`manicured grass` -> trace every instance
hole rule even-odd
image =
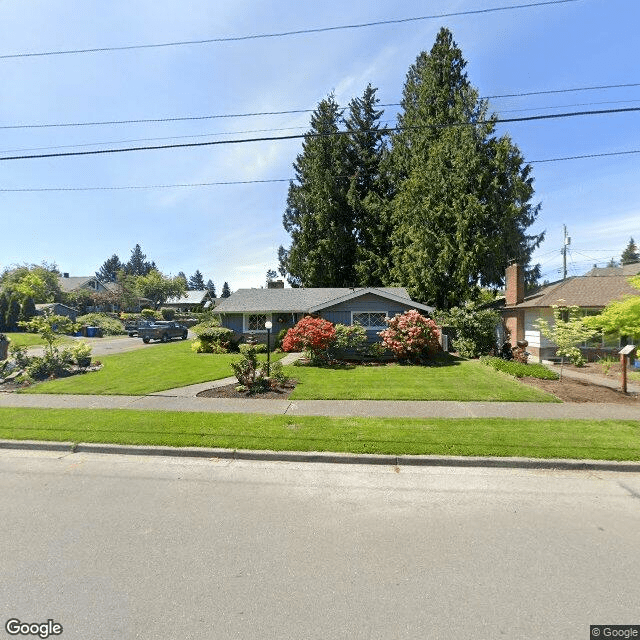
[[[286,374],[299,381],[290,399],[362,399],[488,401],[517,401],[558,402],[557,398],[538,389],[526,386],[511,377],[486,367],[478,361],[445,357],[435,366],[410,366],[392,365],[376,367],[366,366],[357,366],[349,368],[321,368],[302,366],[285,367]]]
[[[11,340],[10,345],[31,347],[32,346],[44,346],[45,343],[39,334],[32,333],[8,332],[4,334]],[[60,343],[70,342],[72,339],[65,336],[61,336]]]
[[[101,395],[143,395],[155,392],[228,377],[234,375],[229,363],[240,358],[240,354],[197,354],[191,350],[191,341],[181,341],[164,344],[158,343],[147,348],[98,358],[104,365],[100,371],[92,372],[37,384],[25,390],[26,393],[35,393]]]
[[[215,447],[245,449],[371,453],[399,455],[406,454],[461,455],[626,460],[640,460],[640,423],[635,421],[476,419],[395,419],[341,418],[138,411],[129,410],[41,409],[0,408],[0,438],[151,445]]]

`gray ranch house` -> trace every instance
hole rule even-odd
[[[267,334],[265,322],[272,321],[272,332],[275,336],[283,329],[291,328],[306,315],[319,316],[335,324],[353,325],[359,324],[366,328],[369,342],[379,341],[378,332],[387,328],[386,320],[414,308],[429,316],[435,308],[412,301],[405,288],[394,287],[374,288],[282,288],[277,286],[264,289],[239,289],[228,298],[220,300],[213,313],[220,315],[222,326],[234,330],[237,339],[251,336],[260,342],[266,342]]]

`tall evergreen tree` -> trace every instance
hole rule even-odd
[[[0,332],[7,330],[6,323],[6,316],[8,311],[9,305],[9,299],[5,292],[0,292]]]
[[[188,289],[191,290],[201,291],[205,289],[205,285],[204,280],[202,274],[198,269],[191,277],[188,282]]]
[[[621,258],[621,265],[631,264],[635,263],[640,262],[640,255],[638,251],[638,248],[632,236],[628,244],[622,253]]]
[[[157,270],[155,263],[146,261],[146,254],[143,253],[139,244],[136,244],[134,248],[131,252],[131,256],[128,262],[124,266],[124,270],[128,275],[141,276],[147,275],[153,270]]]
[[[289,275],[290,279],[308,287],[333,287],[354,286],[356,279],[355,267],[356,251],[356,241],[352,209],[347,201],[350,182],[348,174],[347,141],[345,135],[339,135],[342,113],[332,94],[319,103],[311,118],[311,127],[303,142],[302,153],[298,155],[294,164],[295,180],[290,183],[286,209],[283,219],[284,227],[291,236],[291,247],[282,254],[281,266]]]
[[[5,326],[8,331],[16,331],[18,327],[17,324],[20,318],[21,307],[18,296],[11,296],[8,303],[8,308],[5,317]]]
[[[363,286],[380,286],[388,283],[390,266],[389,261],[391,247],[390,240],[389,209],[389,188],[384,169],[384,158],[387,150],[385,142],[386,134],[381,129],[379,121],[384,111],[376,107],[379,101],[376,95],[377,89],[368,84],[362,96],[351,100],[344,123],[348,132],[347,145],[348,173],[351,177],[348,195],[348,202],[352,210],[354,230],[357,244],[356,264],[357,282]]]
[[[393,226],[392,275],[397,282],[407,287],[414,298],[447,309],[478,295],[480,286],[497,287],[502,283],[509,259],[528,266],[533,251],[542,241],[544,234],[527,235],[526,231],[537,217],[540,205],[532,205],[533,185],[530,165],[523,166],[523,157],[508,136],[495,137],[495,116],[488,116],[488,106],[468,80],[463,57],[450,32],[442,28],[430,53],[422,52],[407,74],[398,122],[399,132],[392,137],[390,167],[395,192],[391,212]],[[529,272],[530,279],[537,275],[535,268]]]
[[[32,297],[28,297],[22,305],[21,309],[20,318],[21,321],[28,321],[36,315],[36,308],[34,300]]]
[[[228,298],[231,294],[231,292],[228,283],[225,281],[223,285],[221,294],[221,298]]]
[[[216,292],[215,285],[211,279],[209,279],[206,284],[206,288],[209,292],[212,298],[216,298]]]
[[[118,271],[122,270],[125,266],[117,255],[113,254],[110,258],[107,259],[96,273],[96,277],[102,282],[116,282]]]

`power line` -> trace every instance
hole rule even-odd
[[[551,5],[556,5],[580,1],[578,0],[547,0],[547,1],[480,9],[421,16],[324,27],[294,30],[270,33],[223,37],[133,45],[111,46],[37,52],[28,52],[0,55],[0,59],[10,59],[95,53],[188,46],[242,41],[262,39],[269,39],[344,30],[352,30],[386,25],[401,24],[443,18],[483,14]]]
[[[538,160],[531,160],[527,163],[533,164],[537,164],[553,162],[583,159],[602,157],[628,155],[639,154],[640,150],[631,150],[627,151],[607,152],[604,153],[570,156]]]
[[[255,117],[312,113],[315,109],[305,108],[307,109],[294,109],[258,112],[247,112],[224,114],[210,114],[195,116],[181,116],[95,121],[45,123],[0,125],[0,130],[53,128],[64,128],[129,124],[169,123],[176,122]],[[640,83],[627,83],[625,84],[590,86],[537,91],[489,96],[484,96],[479,99],[491,99],[567,93],[584,91],[605,90],[620,88],[639,87]],[[398,103],[382,103],[376,106],[383,107],[391,107],[402,106]],[[567,106],[582,106],[578,105],[566,105],[556,108],[563,108]],[[617,102],[636,102],[631,100]],[[346,109],[344,105],[339,109]],[[599,104],[597,103],[584,103],[588,104]]]
[[[269,142],[290,140],[315,137],[325,137],[351,135],[350,131],[338,131],[329,134],[317,133],[293,134],[295,135],[246,138],[227,140],[220,140],[204,142],[178,143],[174,144],[116,148],[94,150],[0,157],[0,161],[65,157],[89,155],[101,155],[113,153],[199,147],[249,143],[256,142]],[[502,119],[498,118],[487,121],[480,121],[472,123],[456,123],[445,125],[424,125],[412,127],[402,127],[382,128],[358,133],[375,133],[386,134],[401,131],[429,128],[445,128],[519,122],[527,122],[580,116],[635,112],[640,111],[640,107],[561,113]],[[570,158],[562,158],[556,159],[577,159],[578,155]],[[637,153],[635,150],[623,153]]]
[[[50,192],[70,192],[103,191],[137,190],[158,189],[187,188],[241,185],[292,182],[296,178],[275,178],[271,179],[203,182],[195,183],[180,183],[145,185],[99,186],[75,187],[0,188],[0,193],[27,193]],[[550,162],[574,159],[586,158],[633,153],[640,153],[640,150],[632,151],[613,152],[604,154],[592,154],[584,156],[577,156],[566,158],[528,161],[529,163],[542,162]],[[560,250],[555,249],[540,255],[537,259],[553,254],[560,253]],[[590,249],[591,252],[600,251],[607,253],[616,252],[610,249]],[[347,178],[350,176],[335,176],[335,178]],[[547,263],[554,258],[548,258],[543,264]],[[576,251],[580,255],[586,255],[581,253]]]

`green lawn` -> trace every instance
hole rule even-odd
[[[31,409],[0,408],[0,438],[85,442],[216,447],[246,449],[372,453],[397,455],[412,454],[479,456],[629,460],[640,460],[640,423],[635,421],[476,419],[387,419],[278,416],[140,411],[129,410]]]
[[[44,346],[45,343],[39,334],[32,333],[10,332],[6,332],[5,335],[10,339],[10,345],[31,347],[32,346]],[[62,335],[60,342],[69,342],[72,340],[68,337]]]
[[[157,343],[148,348],[98,358],[104,365],[100,371],[39,383],[25,390],[26,393],[120,395],[143,395],[155,392],[223,378],[233,375],[229,362],[240,359],[240,354],[197,354],[191,350],[191,341],[163,343]]]
[[[556,398],[538,389],[523,385],[512,377],[494,370],[475,360],[466,360],[446,357],[439,362],[440,366],[358,366],[350,368],[319,368],[303,366],[284,367],[287,375],[298,380],[298,384],[290,399],[363,399],[485,401],[519,401],[558,402]]]

